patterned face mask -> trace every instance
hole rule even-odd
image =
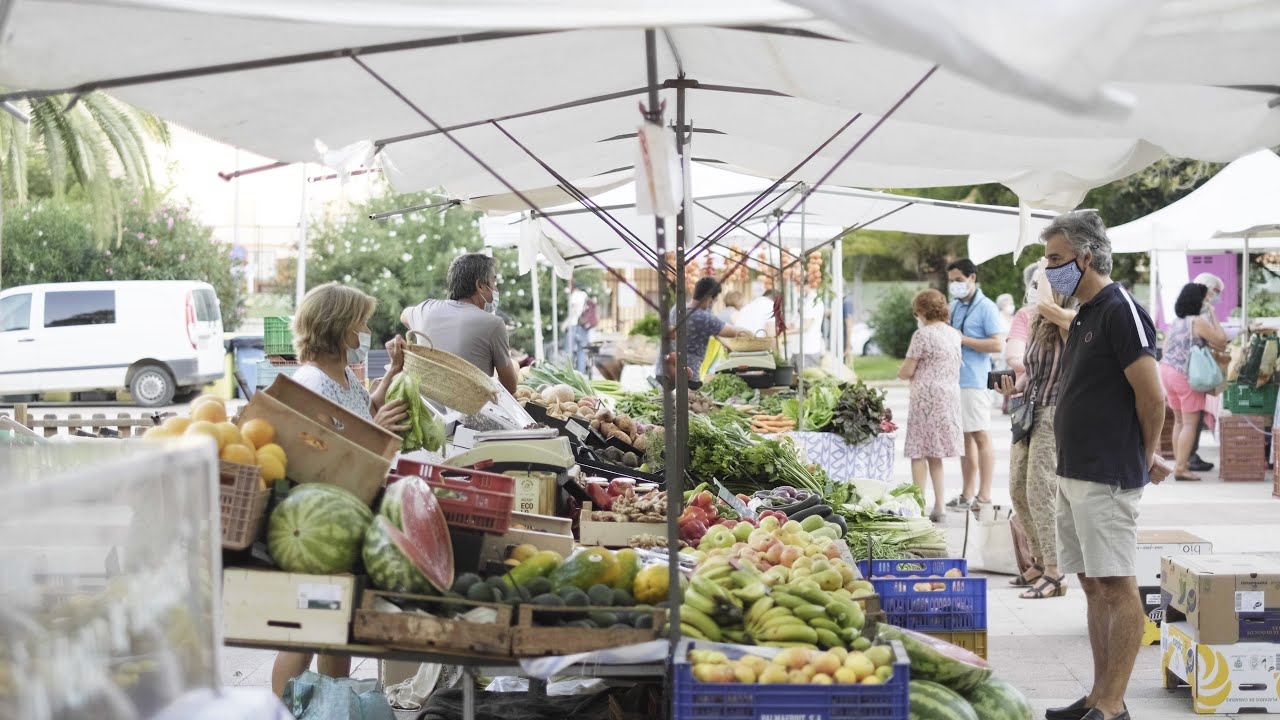
[[[1076,263],[1076,257],[1058,266],[1045,268],[1045,274],[1052,288],[1063,296],[1073,297],[1084,274]]]

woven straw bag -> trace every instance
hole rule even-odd
[[[481,410],[487,403],[496,399],[497,395],[493,380],[468,361],[458,356],[434,348],[428,336],[410,330],[404,352],[404,371],[419,379],[421,393],[426,397],[445,406],[470,415]],[[418,344],[412,341],[415,335],[421,337],[427,344]]]
[[[776,343],[776,337],[769,337],[761,335],[754,336],[742,336],[727,338],[718,338],[720,342],[732,352],[748,352],[771,351],[775,349]]]

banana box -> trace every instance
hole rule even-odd
[[[1194,629],[1186,622],[1166,623],[1162,627],[1162,667],[1165,689],[1190,686],[1194,712],[1201,714],[1252,712],[1280,713],[1280,644],[1259,642],[1212,645],[1196,642]]]

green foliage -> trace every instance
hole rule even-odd
[[[900,363],[898,359],[885,356],[858,356],[852,358],[853,370],[859,379],[868,382],[891,380],[896,378]]]
[[[656,339],[660,337],[661,331],[660,316],[655,312],[648,312],[639,320],[634,323],[629,334],[644,336]]]
[[[96,280],[202,280],[212,284],[220,300],[225,331],[235,330],[244,314],[244,282],[240,272],[241,263],[232,258],[228,247],[212,240],[212,229],[197,222],[187,204],[172,200],[163,201],[150,211],[139,201],[128,202],[122,212],[119,244],[103,249],[97,243],[92,226],[93,207],[87,199],[60,200],[42,200],[7,214],[4,219],[3,283],[5,287],[38,283]]]
[[[871,324],[874,329],[874,340],[884,353],[895,358],[904,358],[909,345],[911,338],[917,327],[911,305],[915,294],[908,288],[895,288],[885,295],[877,305],[871,316]]]

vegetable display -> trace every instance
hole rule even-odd
[[[892,414],[884,405],[885,391],[871,388],[860,381],[852,385],[846,385],[834,409],[831,423],[832,431],[839,435],[848,443],[852,445],[860,444],[880,434],[883,430],[882,422],[892,421]]]
[[[708,395],[718,402],[727,402],[734,398],[744,398],[749,396],[752,391],[745,381],[737,375],[730,373],[717,373],[705,381],[700,391]]]
[[[734,492],[750,493],[760,489],[777,485],[788,485],[805,488],[815,492],[822,492],[828,478],[819,467],[804,464],[794,445],[787,439],[760,438],[734,426],[718,427],[705,416],[691,415],[689,419],[689,472],[695,477],[702,479],[717,478]]]
[[[583,375],[572,368],[548,363],[541,363],[522,370],[522,384],[539,388],[546,386],[564,385],[569,387],[574,396],[569,398],[565,401],[571,401],[577,398],[594,394],[591,382]]]
[[[854,483],[836,483],[825,501],[846,524],[849,530],[846,536],[851,551],[856,559],[883,558],[946,557],[945,536],[923,515],[924,501],[922,491],[911,483],[904,483],[892,488],[878,481],[861,480]]]
[[[402,439],[401,452],[410,452],[423,449],[433,452],[438,451],[445,441],[445,429],[443,423],[426,405],[421,396],[419,389],[419,380],[411,374],[402,372],[395,377],[385,396],[385,402],[403,400],[406,406],[409,428]]]

